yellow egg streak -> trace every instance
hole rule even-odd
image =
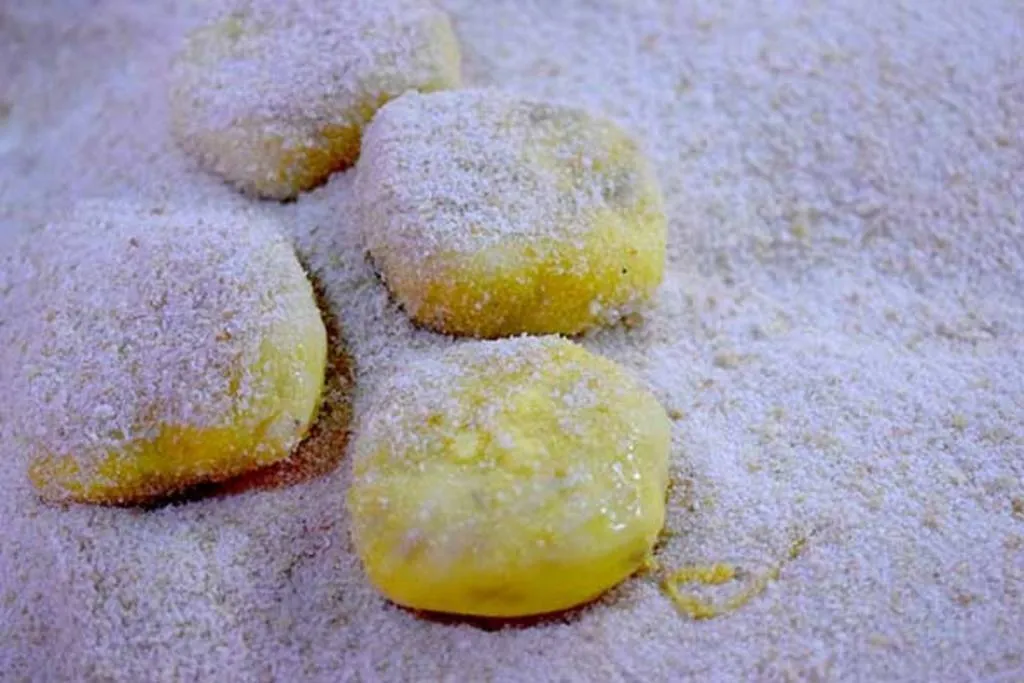
[[[779,579],[784,564],[794,560],[806,550],[807,537],[800,537],[793,541],[783,560],[752,576],[740,591],[718,603],[684,590],[685,585],[721,586],[740,579],[748,572],[742,572],[732,563],[721,562],[710,564],[697,564],[685,565],[670,571],[662,571],[656,560],[650,558],[649,565],[652,570],[663,573],[660,582],[663,589],[680,611],[694,619],[707,619],[721,616],[741,608],[765,591],[769,583]]]
[[[706,619],[716,617],[738,609],[765,590],[769,582],[778,578],[780,568],[774,567],[766,573],[756,576],[753,581],[737,594],[731,596],[720,605],[681,590],[680,585],[695,583],[708,586],[722,585],[737,579],[737,570],[732,564],[718,563],[712,565],[695,565],[679,568],[667,576],[663,581],[662,585],[679,610],[696,619]]]

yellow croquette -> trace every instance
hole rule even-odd
[[[201,164],[246,192],[259,197],[286,199],[322,183],[330,173],[351,165],[358,155],[363,128],[381,105],[409,89],[428,91],[457,87],[460,82],[459,46],[447,16],[427,0],[352,0],[342,8],[321,1],[298,4],[260,0],[202,26],[189,36],[174,63],[171,86],[172,126],[178,140]],[[318,58],[308,58],[312,48]]]
[[[561,338],[525,338],[469,343],[405,369],[380,391],[355,438],[353,483],[348,498],[354,542],[371,581],[393,602],[416,609],[494,617],[516,617],[565,609],[593,599],[637,570],[650,552],[664,521],[670,429],[668,418],[655,398],[616,364]]]
[[[384,107],[370,126],[357,172],[355,198],[369,251],[393,295],[416,322],[448,334],[493,338],[525,333],[574,335],[643,310],[662,280],[666,247],[666,221],[655,175],[634,141],[615,124],[571,107],[534,101],[495,91],[481,90],[421,95],[410,93]]]
[[[162,496],[200,482],[221,480],[285,458],[304,435],[316,413],[322,389],[326,358],[326,334],[310,285],[289,244],[269,222],[244,212],[151,210],[138,206],[108,203],[81,210],[46,227],[37,239],[62,247],[43,250],[40,262],[45,291],[29,358],[35,369],[27,392],[40,407],[41,423],[28,428],[29,477],[44,498],[99,503],[128,503]]]

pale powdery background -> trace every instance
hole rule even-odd
[[[11,442],[10,411],[0,411],[0,673],[3,680],[681,680],[1020,680],[1024,675],[1024,6],[1015,0],[866,2],[488,2],[449,0],[470,83],[580,101],[612,115],[643,137],[663,183],[670,215],[670,268],[656,307],[639,329],[603,331],[583,343],[641,373],[676,417],[671,534],[659,556],[664,566],[726,560],[744,567],[746,580],[781,562],[780,578],[745,606],[723,617],[697,623],[678,613],[651,576],[631,579],[592,607],[532,626],[492,632],[467,623],[428,621],[388,605],[369,588],[350,549],[344,505],[348,461],[329,476],[290,488],[211,499],[151,511],[43,506],[29,492]],[[6,3],[0,10],[0,231],[5,239],[76,198],[105,196],[225,206],[246,201],[184,159],[166,137],[165,60],[201,2],[108,0],[90,3]],[[409,326],[370,272],[352,238],[348,174],[289,205],[259,205],[284,223],[327,289],[357,369],[356,414],[385,373],[451,342]],[[0,380],[18,366],[10,341],[27,302],[16,299],[19,263],[6,257],[0,270]],[[717,588],[719,602],[743,585]]]

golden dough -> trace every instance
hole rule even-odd
[[[355,195],[368,250],[394,296],[416,322],[444,333],[490,338],[522,334],[577,334],[602,324],[612,324],[645,306],[662,279],[666,248],[666,223],[660,193],[652,170],[634,142],[615,124],[570,107],[539,102],[496,91],[478,90],[420,95],[412,92],[383,107],[367,131],[357,173]]]
[[[382,104],[410,89],[429,91],[459,86],[459,46],[446,15],[427,0],[353,0],[342,5],[326,0],[309,0],[303,3],[251,0],[192,33],[173,67],[171,97],[174,130],[181,144],[203,164],[249,194],[284,200],[323,182],[330,173],[352,164],[358,156],[362,129]]]
[[[354,543],[372,583],[394,602],[416,609],[495,617],[513,617],[561,610],[589,601],[634,572],[645,560],[664,522],[670,423],[658,401],[616,364],[561,338],[545,337],[467,343],[402,371],[378,394],[356,436],[353,484],[348,497]]]
[[[39,236],[39,320],[25,359],[34,369],[25,391],[36,407],[35,419],[25,426],[30,479],[46,499],[123,504],[161,496],[200,482],[225,479],[287,457],[305,433],[317,411],[325,372],[326,333],[308,281],[289,243],[265,219],[236,212],[150,211],[138,206],[104,203],[87,206],[68,218],[48,225]]]

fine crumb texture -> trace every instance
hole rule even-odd
[[[600,329],[579,343],[621,364],[650,387],[673,420],[667,524],[649,573],[626,580],[593,604],[562,615],[500,629],[460,619],[426,618],[392,606],[371,587],[351,544],[345,498],[351,479],[351,451],[323,476],[145,511],[42,504],[27,481],[14,440],[11,382],[24,368],[16,340],[35,304],[23,293],[28,264],[8,246],[68,201],[100,197],[269,217],[285,227],[339,325],[354,373],[353,418],[366,419],[370,399],[392,374],[460,343],[413,326],[366,263],[353,205],[353,173],[342,173],[291,204],[253,202],[196,170],[168,134],[167,63],[208,2],[100,0],[88,3],[0,2],[0,615],[0,676],[15,680],[182,681],[492,680],[497,681],[1018,681],[1024,674],[1024,422],[1024,54],[1024,8],[1009,0],[592,1],[444,0],[461,44],[468,83],[605,111],[639,139],[661,184],[669,223],[665,279],[641,325]],[[716,615],[694,619],[685,604]]]
[[[369,402],[353,448],[353,479],[348,495],[354,545],[372,582],[395,603],[416,609],[493,617],[519,617],[562,610],[587,602],[635,572],[648,557],[664,521],[671,423],[657,400],[616,364],[562,338],[520,338],[461,345],[439,356],[420,361],[397,373]]]
[[[431,91],[460,85],[459,48],[447,16],[428,0],[348,0],[342,3],[327,0],[217,0],[213,19],[191,33],[174,62],[170,95],[174,128],[182,145],[206,166],[250,194],[283,200],[323,182],[329,173],[353,164],[359,152],[362,129],[382,104],[410,89]]]
[[[353,191],[360,206],[359,221],[371,254],[393,294],[416,322],[445,333],[491,338],[519,334],[576,334],[640,311],[662,280],[666,246],[666,223],[660,193],[651,167],[632,139],[614,123],[575,108],[488,89],[428,94],[410,93],[383,107],[368,129]]]
[[[28,476],[46,499],[121,503],[163,495],[193,484],[224,479],[285,458],[304,435],[315,414],[323,385],[326,348],[325,332],[305,274],[288,242],[267,218],[219,211],[167,211],[159,207],[100,201],[85,203],[69,214],[29,233],[22,248],[23,264],[30,269],[22,295],[33,302],[21,320],[19,356],[25,367],[11,387],[14,437],[28,457]]]

